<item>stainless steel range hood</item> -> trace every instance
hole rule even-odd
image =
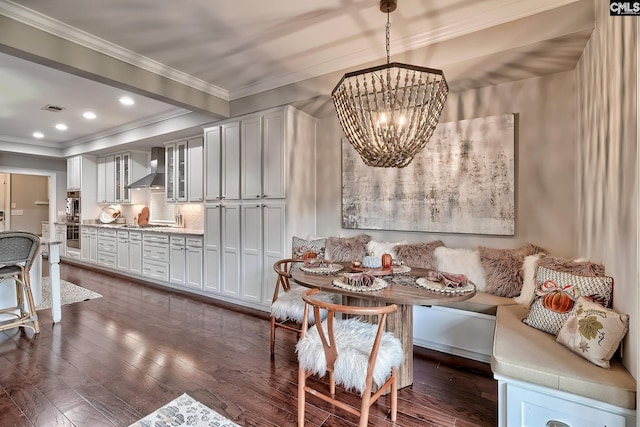
[[[130,184],[127,188],[164,188],[165,184],[165,152],[163,147],[152,147],[151,151],[150,174]]]

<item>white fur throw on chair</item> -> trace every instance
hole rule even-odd
[[[356,318],[351,318],[346,320],[334,319],[334,333],[336,341],[337,357],[334,366],[334,378],[336,383],[341,385],[348,390],[357,390],[362,394],[366,387],[366,376],[368,365],[368,360],[377,331],[378,326],[360,320]],[[297,344],[296,349],[300,365],[305,371],[313,373],[322,377],[326,374],[326,360],[323,346],[318,333],[317,327],[313,326]],[[401,342],[390,332],[384,332],[381,340],[373,374],[373,381],[377,386],[381,386],[389,376],[393,367],[399,367],[403,359],[403,351]],[[323,328],[326,334],[326,320],[323,324]]]
[[[276,301],[271,306],[271,314],[277,319],[284,321],[294,321],[302,324],[305,303],[302,298],[303,292],[310,290],[308,288],[292,284],[290,290],[286,292],[281,290]],[[321,292],[314,296],[314,298],[324,302],[335,303],[339,302],[337,294]],[[314,321],[311,310],[309,316],[309,323],[313,325]],[[322,310],[321,315],[323,319],[326,318],[326,310]]]

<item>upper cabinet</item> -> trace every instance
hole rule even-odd
[[[205,201],[234,200],[240,199],[240,121],[235,121],[205,129]]]
[[[166,162],[165,183],[166,198],[167,202],[199,202],[203,201],[203,164],[204,166],[203,140],[203,136],[196,136],[185,140],[168,143],[165,147],[165,158]]]
[[[112,155],[97,157],[97,202],[102,204],[117,203],[132,203],[132,193],[131,189],[127,188],[129,184],[141,178],[147,174],[147,157],[146,153],[138,152],[125,152]]]
[[[67,159],[67,190],[72,191],[77,191],[81,189],[81,156],[75,156]]]

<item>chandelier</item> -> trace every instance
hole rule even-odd
[[[386,36],[386,46],[387,64],[345,74],[331,93],[340,123],[345,134],[366,165],[377,167],[405,167],[412,161],[416,154],[426,146],[438,122],[449,91],[443,72],[439,70],[417,66],[398,63],[390,63],[390,13],[397,8],[397,0],[380,0],[380,10],[387,13]]]

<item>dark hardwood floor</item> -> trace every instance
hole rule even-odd
[[[269,357],[269,324],[265,315],[257,316],[167,290],[143,285],[135,281],[63,264],[61,270],[62,278],[100,293],[103,298],[62,306],[62,323],[52,325],[50,309],[40,311],[41,333],[34,337],[31,331],[13,329],[0,332],[0,426],[127,426],[185,392],[242,426],[296,426],[297,366],[295,352],[295,335],[278,330],[275,360]],[[495,426],[497,422],[497,383],[492,378],[488,365],[416,348],[414,385],[399,391],[398,426]],[[305,426],[357,426],[356,417],[308,395]],[[383,397],[371,410],[370,425],[389,426],[388,397]],[[355,407],[359,399],[353,395],[346,395]]]

